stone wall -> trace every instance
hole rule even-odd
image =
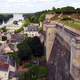
[[[50,58],[48,63],[49,73],[49,79],[47,80],[69,80],[70,79],[69,75],[70,77],[69,73],[70,69],[70,51],[64,46],[66,45],[62,45],[66,42],[63,42],[63,44],[59,42],[61,41],[57,40],[60,39],[56,37],[54,43],[51,53]]]
[[[80,38],[79,38],[72,39],[72,40],[71,44],[72,42],[71,47],[71,57],[70,60],[71,58],[70,63],[70,73],[74,80],[80,80]]]
[[[55,28],[51,27],[52,28],[47,28],[46,33],[46,43],[45,41],[46,49],[46,56],[47,62],[49,58],[51,53],[52,47],[54,45],[55,35],[56,37],[55,32],[56,34]]]
[[[54,23],[52,23],[54,24],[50,23],[45,25],[46,37],[46,57],[48,65],[49,71],[49,80],[80,80],[80,34],[74,32],[73,30],[69,29],[62,25]]]

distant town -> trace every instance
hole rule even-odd
[[[6,14],[0,14],[0,80],[80,80],[80,8],[75,9],[74,7],[70,6],[65,6],[67,7],[57,8],[54,7],[50,10],[46,10],[39,12],[27,14],[20,13]]]

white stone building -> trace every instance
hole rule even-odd
[[[27,34],[28,37],[32,37],[37,36],[39,37],[40,36],[38,27],[40,27],[32,24],[30,25],[26,28],[24,28],[24,34]]]
[[[9,32],[14,32],[16,30],[21,28],[22,26],[22,22],[24,19],[23,15],[21,14],[19,14],[15,13],[14,15],[13,13],[13,18],[10,18],[7,23],[4,23],[4,20],[3,22],[0,26],[1,29],[2,27],[6,26],[6,28],[8,31]],[[13,23],[16,21],[16,24]]]

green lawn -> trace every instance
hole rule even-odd
[[[80,22],[67,21],[60,21],[62,24],[63,22],[63,24],[75,29],[80,30]]]

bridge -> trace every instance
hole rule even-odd
[[[69,29],[65,26],[64,26],[61,24],[54,22],[52,23],[44,23],[44,29],[46,33],[46,39],[45,43],[46,49],[46,56],[49,72],[49,80],[80,80],[80,33],[73,30],[74,29]]]

